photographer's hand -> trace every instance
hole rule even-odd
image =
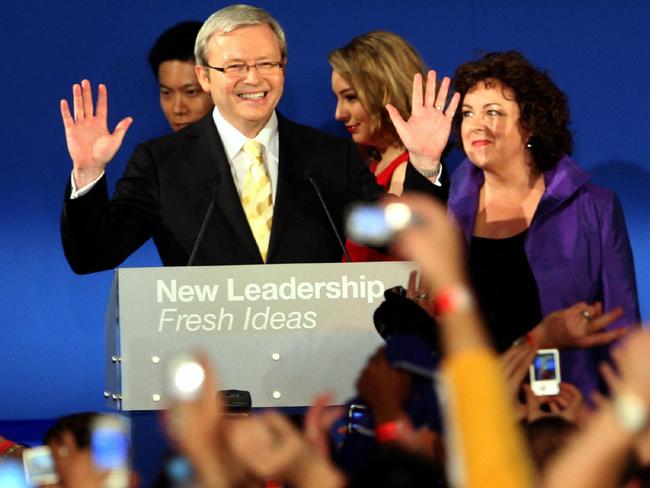
[[[376,425],[402,417],[404,405],[411,391],[411,376],[408,372],[392,367],[388,361],[385,352],[385,348],[380,348],[370,359],[361,373],[357,381],[357,391],[367,405],[372,409]]]

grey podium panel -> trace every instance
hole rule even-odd
[[[254,407],[309,405],[314,395],[324,390],[333,391],[336,402],[342,402],[354,394],[354,382],[367,358],[382,342],[374,328],[371,315],[383,299],[383,289],[406,283],[414,264],[405,262],[347,263],[117,269],[107,313],[106,330],[107,373],[105,393],[110,404],[121,410],[153,410],[165,408],[164,374],[167,361],[177,353],[198,350],[208,353],[217,368],[223,389],[250,390]]]

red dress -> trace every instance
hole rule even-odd
[[[398,260],[389,255],[380,252],[376,250],[357,243],[348,239],[346,242],[346,248],[353,262],[393,261]],[[386,191],[389,189],[393,174],[397,167],[409,160],[409,155],[406,151],[391,162],[382,172],[376,175],[376,180],[379,185],[383,186]],[[371,163],[369,167],[370,171],[374,173],[378,163]],[[347,261],[344,255],[342,262]]]

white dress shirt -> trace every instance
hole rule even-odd
[[[249,139],[227,121],[215,106],[213,113],[213,119],[220,135],[232,174],[236,189],[241,198],[243,182],[249,168],[250,162],[243,149],[244,145]],[[266,124],[254,138],[264,146],[264,163],[271,181],[273,203],[275,199],[278,177],[279,151],[278,120],[274,111]]]

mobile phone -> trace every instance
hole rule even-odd
[[[93,423],[91,438],[91,449],[93,462],[97,469],[109,473],[103,486],[107,488],[127,488],[129,481],[130,453],[129,424],[125,418],[115,415],[99,415]]]
[[[25,475],[27,482],[30,486],[38,486],[48,484],[55,484],[59,482],[59,478],[56,471],[50,447],[46,446],[40,446],[35,448],[23,449],[23,464]]]
[[[559,388],[561,380],[560,367],[559,349],[539,349],[530,367],[530,385],[534,394],[538,396],[553,395],[559,394]]]
[[[386,205],[366,204],[360,204],[354,205],[348,210],[345,225],[346,234],[351,239],[359,243],[377,246],[387,245],[393,238],[395,234],[415,222],[415,218],[407,204],[399,202],[393,202]]]
[[[348,419],[347,432],[348,434],[358,432],[367,435],[374,436],[374,430],[370,426],[370,413],[367,406],[360,404],[350,404],[348,410]]]
[[[171,399],[176,400],[187,401],[195,399],[200,394],[205,378],[205,372],[203,367],[193,356],[186,354],[181,354],[172,358],[167,369],[166,389],[168,394]]]

